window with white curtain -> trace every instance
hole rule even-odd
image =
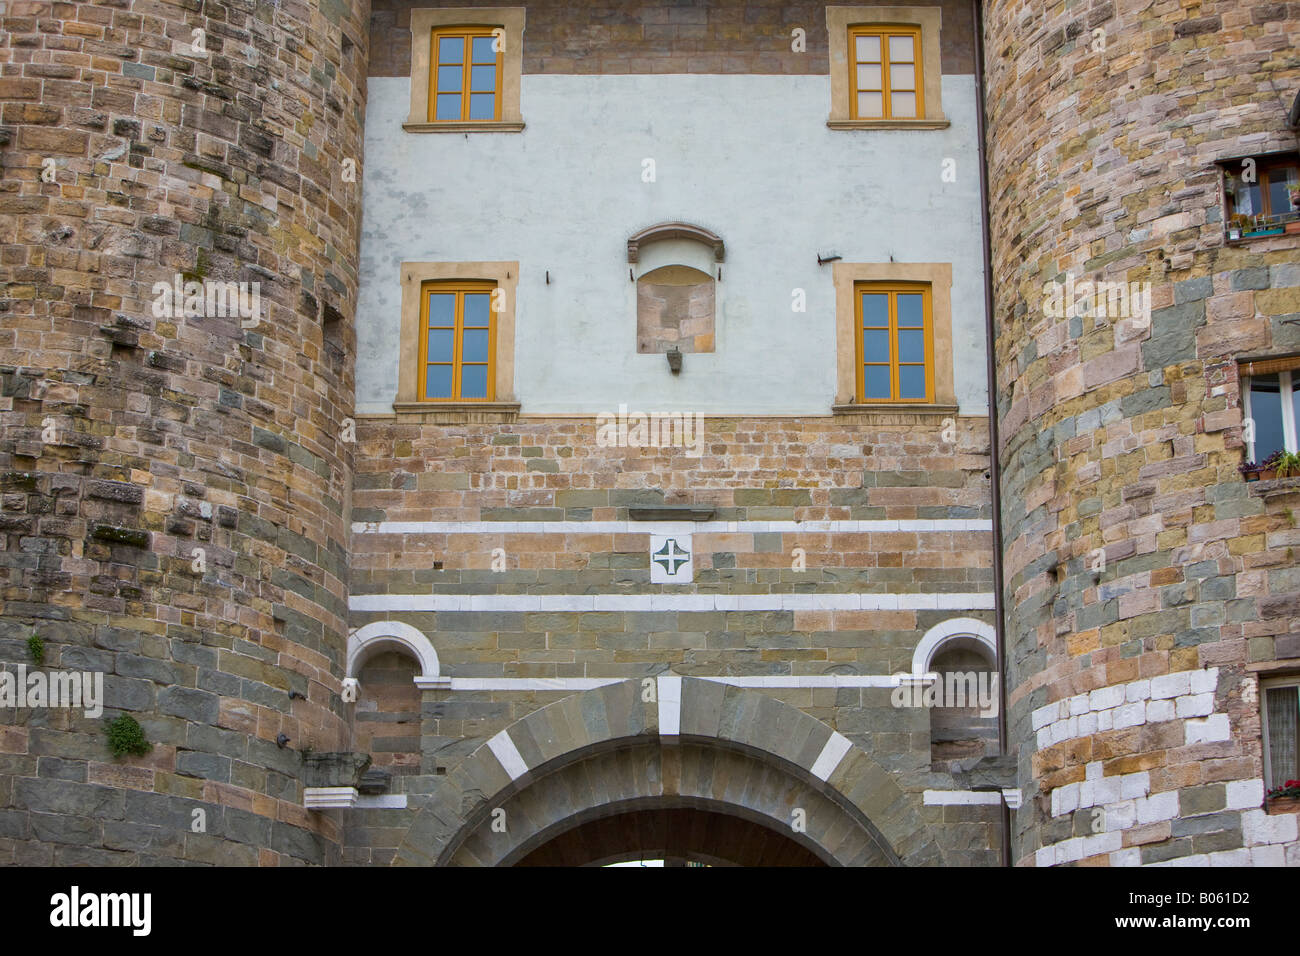
[[[1289,780],[1300,779],[1300,747],[1297,740],[1297,728],[1300,723],[1300,676],[1296,676],[1263,682],[1263,723],[1265,786],[1266,790],[1281,786]]]

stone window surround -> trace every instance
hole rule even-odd
[[[834,413],[885,411],[956,415],[958,407],[955,393],[951,302],[952,268],[951,263],[857,263],[835,262],[833,268],[836,307],[837,379]],[[934,403],[860,402],[857,396],[855,286],[858,282],[916,282],[930,284],[934,369]]]
[[[410,98],[410,113],[402,128],[408,132],[427,133],[517,132],[525,128],[519,107],[522,70],[522,43],[526,9],[522,7],[459,7],[436,9],[426,8],[410,10],[410,25],[412,40]],[[434,28],[451,26],[499,27],[505,30],[501,99],[501,118],[495,121],[429,122],[429,88],[432,65],[431,37]]]
[[[827,126],[833,129],[942,129],[950,125],[943,113],[941,99],[942,76],[940,35],[941,8],[916,6],[866,7],[827,6],[826,13],[829,45],[831,92],[831,107]],[[916,119],[852,119],[850,107],[851,87],[849,71],[848,33],[851,27],[887,24],[919,26],[921,33],[921,60],[925,117]]]
[[[403,262],[400,267],[401,307],[398,392],[392,408],[400,415],[417,413],[426,421],[441,423],[496,421],[514,421],[520,407],[514,393],[515,302],[519,273],[519,262]],[[496,314],[494,401],[471,401],[420,400],[418,393],[418,377],[417,358],[419,351],[421,292],[424,283],[439,280],[492,280],[502,292],[502,311]]]

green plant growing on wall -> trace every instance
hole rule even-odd
[[[128,714],[122,714],[108,723],[108,740],[110,750],[115,757],[127,755],[139,756],[147,753],[152,749],[152,745],[145,738],[143,730],[137,721]]]
[[[30,656],[37,666],[43,664],[44,656],[44,641],[34,629],[26,642]]]

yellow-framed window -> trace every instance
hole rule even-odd
[[[497,121],[501,119],[501,104],[504,55],[491,27],[439,27],[432,30],[429,102],[429,122]]]
[[[874,26],[850,28],[849,57],[851,100],[851,118],[856,119],[919,119],[925,117],[922,75],[921,32],[918,26]]]
[[[421,329],[419,349],[419,398],[423,401],[494,401],[496,330],[492,298],[497,286],[491,282],[457,282],[433,281],[421,286]]]
[[[863,403],[878,402],[903,402],[934,403],[933,322],[930,285],[923,283],[900,283],[868,282],[855,284],[855,308],[858,332],[856,339],[858,400]]]

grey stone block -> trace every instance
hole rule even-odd
[[[147,680],[126,678],[109,674],[104,677],[104,706],[113,709],[132,712],[139,712],[153,709],[155,686],[152,682]]]
[[[1270,271],[1268,267],[1253,267],[1230,272],[1230,286],[1233,291],[1254,290],[1268,289],[1270,285]]]
[[[1206,299],[1213,294],[1213,279],[1209,276],[1205,276],[1174,283],[1175,305],[1193,301]]]
[[[92,817],[32,812],[29,816],[32,837],[44,843],[63,843],[79,845],[92,845],[101,843],[101,823]]]
[[[199,690],[181,687],[166,687],[158,690],[158,708],[162,713],[180,717],[200,723],[215,724],[219,715],[219,698],[214,694]]]
[[[176,756],[176,772],[180,775],[222,782],[229,782],[231,761],[229,757],[193,751],[179,751]]]
[[[125,794],[129,792],[102,786],[90,785],[59,780],[24,778],[15,783],[14,798],[15,805],[37,812],[86,816],[101,819],[121,819],[124,811]]]

